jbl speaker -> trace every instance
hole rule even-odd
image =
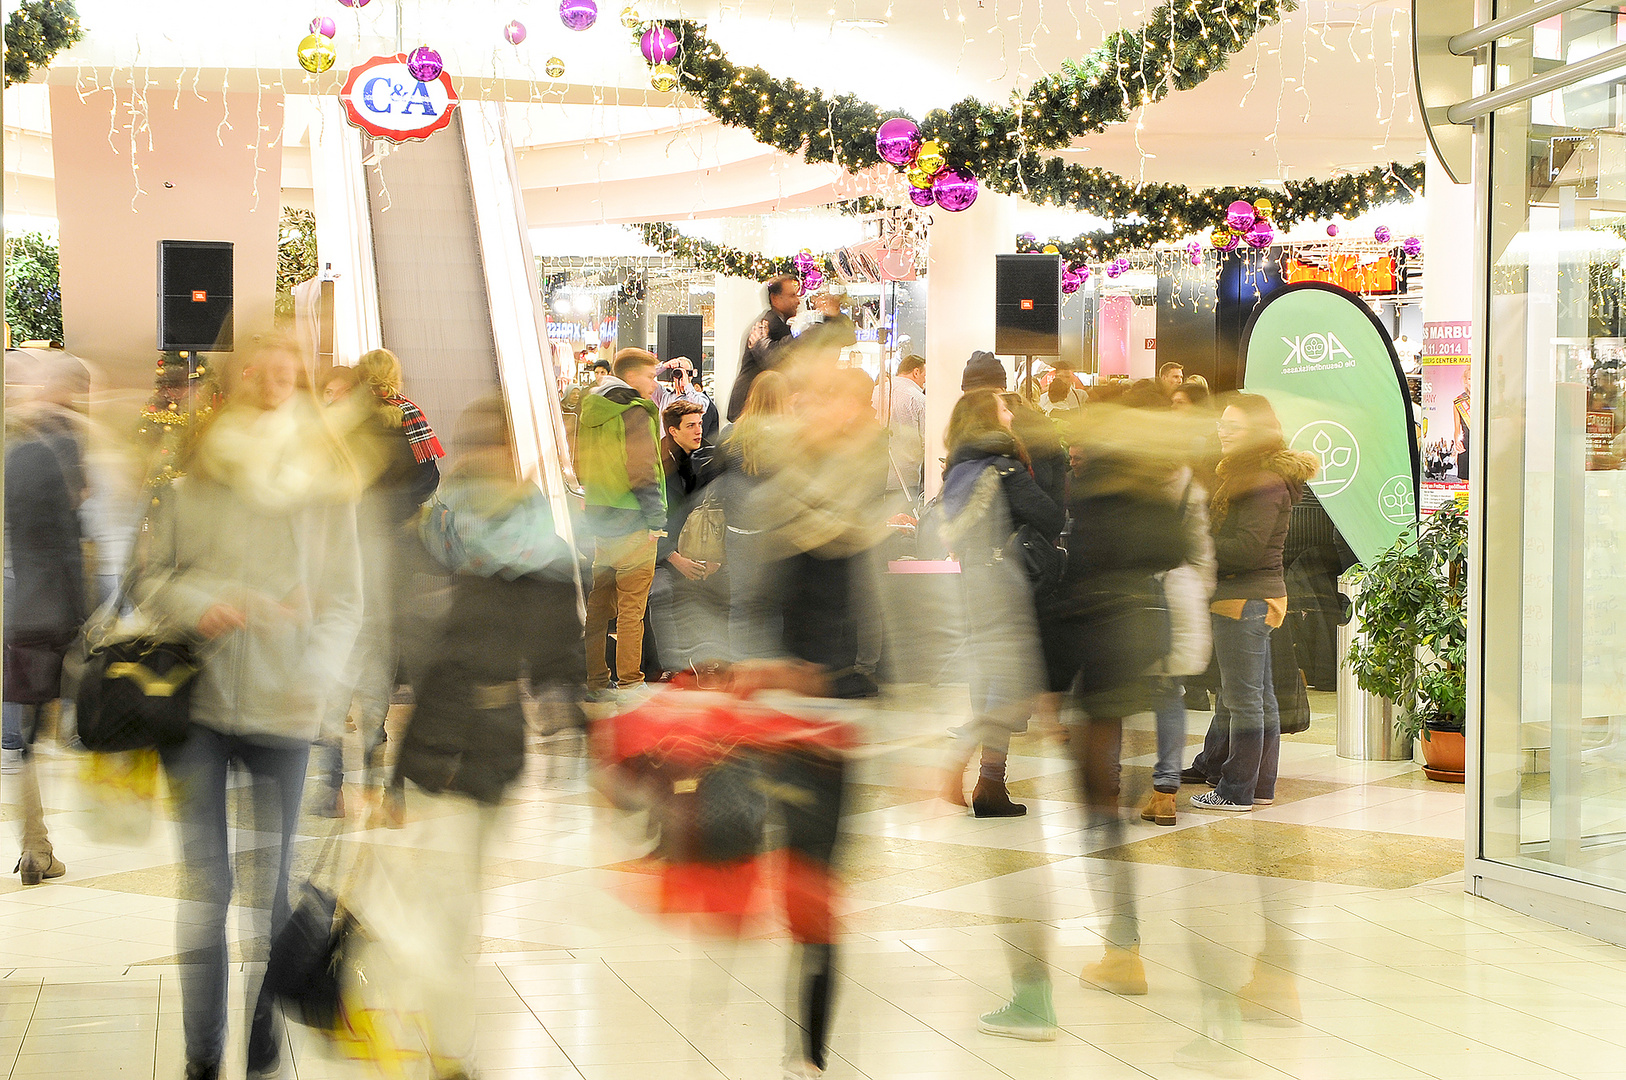
[[[996,254],[996,276],[995,299],[996,311],[994,352],[999,355],[1018,356],[1060,356],[1061,262],[1060,256],[1040,254]]]
[[[684,357],[692,361],[697,372],[701,369],[703,354],[703,316],[696,314],[659,314],[657,318],[657,356],[663,361]]]
[[[160,351],[220,352],[233,351],[233,244],[228,242],[160,240],[159,245],[158,289],[158,347]]]

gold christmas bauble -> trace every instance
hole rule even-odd
[[[565,73],[565,65],[562,59],[556,56],[548,59],[545,65],[545,72],[550,79],[558,79],[563,77]]]
[[[653,89],[663,92],[672,92],[678,87],[678,74],[671,64],[658,64],[651,67],[651,85]]]
[[[1273,209],[1273,204],[1271,200],[1267,198],[1260,198],[1254,202],[1254,208],[1257,214],[1260,218],[1268,219]]]
[[[923,142],[914,160],[914,168],[923,171],[930,176],[934,176],[943,170],[946,164],[941,145],[935,139]]]
[[[629,6],[623,9],[620,15],[621,24],[628,29],[637,29],[643,25],[643,20],[636,8]]]
[[[1049,255],[1056,255],[1060,254],[1058,245],[1052,244],[1048,244],[1043,247],[1042,252]]]
[[[318,33],[311,33],[300,42],[297,53],[300,66],[312,73],[321,73],[331,69],[336,61],[336,52],[329,39]]]

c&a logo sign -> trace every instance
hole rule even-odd
[[[1281,340],[1289,349],[1283,361],[1283,373],[1314,370],[1328,370],[1343,367],[1353,363],[1354,359],[1352,354],[1332,332],[1306,334],[1293,337],[1281,336]]]
[[[423,139],[448,125],[458,101],[449,73],[443,70],[436,79],[425,82],[414,77],[407,68],[408,57],[404,54],[375,57],[352,69],[340,94],[340,98],[350,123],[375,137],[398,142]]]

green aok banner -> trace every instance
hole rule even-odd
[[[1407,383],[1389,337],[1365,303],[1353,293],[1324,283],[1298,283],[1273,294],[1252,316],[1243,338],[1244,389],[1270,399],[1291,448],[1315,453],[1322,467],[1310,486],[1358,558],[1368,563],[1392,545],[1406,526],[1416,523],[1420,473],[1416,435]]]

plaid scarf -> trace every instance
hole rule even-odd
[[[402,429],[417,462],[423,464],[445,456],[443,448],[423,412],[413,402],[398,394],[384,398],[384,403],[400,410]]]

